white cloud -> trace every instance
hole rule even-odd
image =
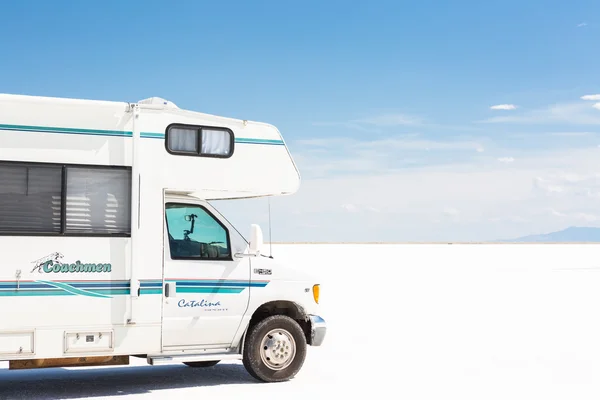
[[[525,236],[533,232],[549,232],[575,225],[593,224],[600,199],[600,171],[600,160],[597,147],[587,149],[518,153],[519,162],[512,169],[483,158],[464,164],[413,167],[402,170],[381,169],[359,174],[304,178],[299,192],[292,196],[271,198],[274,240],[391,241],[478,241]],[[224,214],[245,233],[255,221],[267,227],[267,202],[263,198],[254,201],[255,208],[240,206],[241,201],[232,201],[231,209]],[[341,160],[347,165],[358,159]],[[565,217],[552,216],[551,209]],[[305,168],[299,164],[301,174],[305,175]],[[312,159],[318,162],[329,162],[322,159]],[[309,227],[318,224],[318,229]]]
[[[594,108],[600,110],[600,103],[595,103],[593,106]]]
[[[550,136],[563,137],[581,137],[594,135],[596,133],[590,132],[552,132],[548,133]]]
[[[497,223],[500,222],[522,223],[530,222],[529,221],[529,219],[516,215],[503,215],[505,216],[497,217],[491,217],[487,219],[490,220],[488,221]]]
[[[586,22],[581,22],[583,23],[579,23],[577,26],[577,27],[581,28],[579,27],[584,27],[588,25]]]
[[[540,177],[536,177],[533,184],[535,189],[539,190],[547,194],[560,193],[564,191],[563,187],[558,184],[554,181],[548,180],[544,178]]]
[[[596,101],[600,100],[600,94],[594,94],[590,95],[585,95],[580,98],[583,100],[589,100]]]
[[[354,213],[360,211],[357,209],[359,208],[352,204],[342,204],[341,208],[348,212]]]
[[[534,188],[541,193],[551,196],[559,195],[563,196],[567,195],[576,198],[600,199],[600,173],[571,173],[561,172],[559,173],[549,173],[542,177],[537,176],[534,180]],[[589,166],[593,169],[593,164]]]
[[[514,110],[518,107],[513,104],[501,104],[497,105],[494,105],[490,107],[490,109],[495,110]]]
[[[361,124],[374,125],[380,127],[388,127],[410,125],[418,125],[423,122],[421,118],[409,115],[403,114],[385,114],[381,115],[350,121],[350,122]]]
[[[478,142],[472,141],[465,141],[455,140],[445,141],[422,139],[418,140],[412,139],[384,139],[363,143],[356,143],[355,146],[364,146],[364,148],[379,149],[410,150],[476,150],[481,148],[481,146]]]
[[[311,125],[315,126],[332,127],[340,127],[348,129],[357,130],[362,132],[371,133],[380,133],[380,129],[375,129],[372,127],[367,127],[356,123],[350,122],[315,122]]]
[[[293,143],[302,146],[308,146],[312,148],[319,148],[346,152],[350,150],[373,150],[379,152],[387,152],[395,150],[468,150],[479,151],[484,149],[478,141],[453,140],[442,141],[440,140],[422,139],[415,139],[415,135],[405,136],[401,136],[383,139],[369,140],[360,140],[348,138],[333,138],[301,139]]]
[[[498,158],[498,162],[499,161],[503,163],[512,163],[516,160],[512,157],[500,157],[502,158]]]
[[[544,108],[529,111],[514,115],[506,116],[499,116],[476,122],[483,123],[502,123],[525,124],[557,124],[559,123],[577,125],[600,125],[600,115],[587,104],[586,103],[566,103],[551,105]]]
[[[419,117],[400,113],[389,113],[379,115],[346,121],[336,122],[313,122],[314,126],[326,126],[340,127],[373,133],[380,133],[382,128],[386,128],[402,126],[419,126],[423,124],[423,120]]]
[[[434,162],[454,152],[461,152],[463,157],[470,154],[475,155],[485,150],[481,141],[452,139],[442,140],[425,139],[413,134],[384,139],[368,140],[361,140],[350,138],[322,138],[298,140],[290,143],[294,150],[294,158],[302,172],[304,177],[322,177],[334,173],[354,174],[396,170],[402,168]]]
[[[591,213],[581,212],[575,212],[567,213],[563,212],[550,208],[549,211],[552,216],[562,219],[567,219],[581,223],[592,223],[600,221],[600,215],[595,214]]]
[[[572,217],[579,220],[590,223],[600,221],[600,216],[596,215],[597,214],[583,213],[575,213]]]
[[[365,205],[353,204],[346,203],[341,205],[341,208],[346,211],[351,213],[366,212],[377,213],[381,211],[375,207],[369,205]]]
[[[503,138],[511,138],[528,139],[537,138],[544,141],[546,137],[581,138],[587,137],[600,136],[600,130],[596,131],[568,131],[544,131],[516,132],[503,134]],[[576,144],[581,143],[574,141],[569,143]],[[542,144],[540,147],[544,145]]]
[[[460,212],[460,211],[455,208],[451,207],[445,207],[443,211],[444,215],[451,217],[455,217],[459,216]]]
[[[552,208],[549,209],[550,214],[556,217],[562,217],[560,218],[568,217],[568,215],[560,212]]]
[[[457,125],[431,122],[419,116],[402,113],[383,113],[345,121],[320,121],[311,123],[313,126],[330,127],[339,127],[374,134],[380,134],[384,132],[390,132],[391,129],[401,127],[418,127],[421,129],[428,129],[438,131],[442,129],[446,131],[459,131],[462,133],[470,131],[481,131],[483,128],[467,124]]]

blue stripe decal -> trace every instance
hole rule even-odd
[[[253,144],[274,145],[284,145],[284,143],[282,140],[264,139],[241,138],[236,138],[234,143],[249,144]]]
[[[40,284],[27,282],[21,282],[19,285],[20,288],[35,289],[41,289],[48,288],[48,285],[44,284]],[[15,281],[16,282],[5,283],[1,283],[0,286],[0,291],[5,290],[16,290],[17,288],[17,282]]]
[[[78,289],[92,289],[115,288],[129,288],[129,283],[116,281],[112,282],[108,281],[109,282],[80,282],[46,281],[40,281],[36,282],[19,282],[19,288],[36,289],[42,289],[51,287],[55,283],[65,284]],[[17,289],[17,281],[12,282],[0,282],[0,290],[13,289]],[[158,286],[161,286],[160,281]]]
[[[269,139],[263,139],[247,138],[235,137],[235,144],[251,144],[274,145],[284,145],[283,140]],[[165,139],[165,134],[163,133],[141,132],[141,138]]]
[[[4,291],[0,291],[0,297],[19,297],[24,296],[22,297],[39,296],[72,296],[73,294],[68,292],[56,290],[57,291],[38,291],[22,290],[16,291],[9,291],[11,292]]]
[[[139,285],[143,288],[150,288],[157,287],[161,288],[162,286],[162,281],[142,281]]]
[[[13,296],[60,296],[75,295],[99,298],[109,298],[120,295],[130,295],[129,281],[118,280],[120,281],[89,281],[85,282],[77,281],[22,281],[0,282],[0,297]],[[255,287],[266,287],[269,281],[256,281],[252,282],[231,280],[166,280],[170,282],[176,282],[178,293],[204,293],[235,294],[242,293],[246,288]],[[163,295],[163,285],[162,280],[146,280],[140,282],[140,293],[147,295]]]
[[[0,124],[0,130],[11,131],[30,132],[85,135],[98,136],[121,137],[132,137],[133,133],[130,131],[106,130],[75,128],[46,127],[42,126],[16,125]],[[247,138],[235,138],[235,143],[240,144],[276,145],[284,145],[284,140]],[[165,139],[165,134],[163,133],[151,132],[141,132],[139,137],[150,139]]]
[[[67,292],[76,295],[80,295],[93,297],[110,298],[110,296],[105,295],[87,291],[85,290],[78,289],[74,287],[64,283],[48,281],[43,281],[43,283],[62,289]]]
[[[175,288],[177,293],[193,293],[214,294],[218,293],[223,294],[238,294],[244,291],[246,289],[240,287],[236,288],[218,287],[179,287]]]
[[[165,139],[165,134],[163,133],[142,132],[141,132],[140,135],[143,138]]]
[[[94,135],[101,136],[119,136],[123,137],[128,136],[132,136],[132,131],[103,130],[76,128],[45,127],[39,126],[15,125],[0,124],[0,129],[3,130],[16,131],[49,133],[72,134]]]
[[[229,282],[207,281],[176,281],[177,287],[206,287],[208,286],[212,287],[216,286],[221,287],[265,287],[267,283],[259,282]]]

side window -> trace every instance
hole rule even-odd
[[[129,233],[131,217],[130,212],[130,199],[131,175],[130,171],[121,169],[90,168],[68,167],[66,173],[66,188],[65,227],[67,233],[78,234],[98,234]]]
[[[234,136],[232,131],[228,128],[196,126],[172,124],[168,127],[166,133],[166,147],[168,152],[175,155],[181,155],[205,157],[227,158],[232,156],[234,148]]]
[[[0,235],[63,235],[86,236],[109,235],[130,236],[130,220],[131,172],[129,168],[98,166],[83,167],[64,165],[33,163],[1,162],[0,167]]]
[[[225,227],[201,206],[188,204],[168,203],[166,207],[166,218],[169,240],[171,259],[231,260],[231,254],[228,231]]]
[[[52,166],[12,165],[0,165],[0,233],[7,233],[11,234],[24,233],[58,234],[61,230],[61,201],[62,179],[62,168]]]

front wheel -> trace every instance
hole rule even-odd
[[[263,382],[279,382],[291,379],[299,372],[305,360],[307,346],[305,336],[299,324],[290,317],[282,315],[269,316],[252,327],[248,333],[244,344],[243,361],[244,366],[251,376]]]

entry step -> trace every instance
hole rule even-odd
[[[242,360],[242,354],[228,353],[213,353],[211,354],[196,354],[174,355],[151,356],[146,359],[149,365],[164,365],[188,362],[213,361],[218,360],[224,361],[229,360]]]

